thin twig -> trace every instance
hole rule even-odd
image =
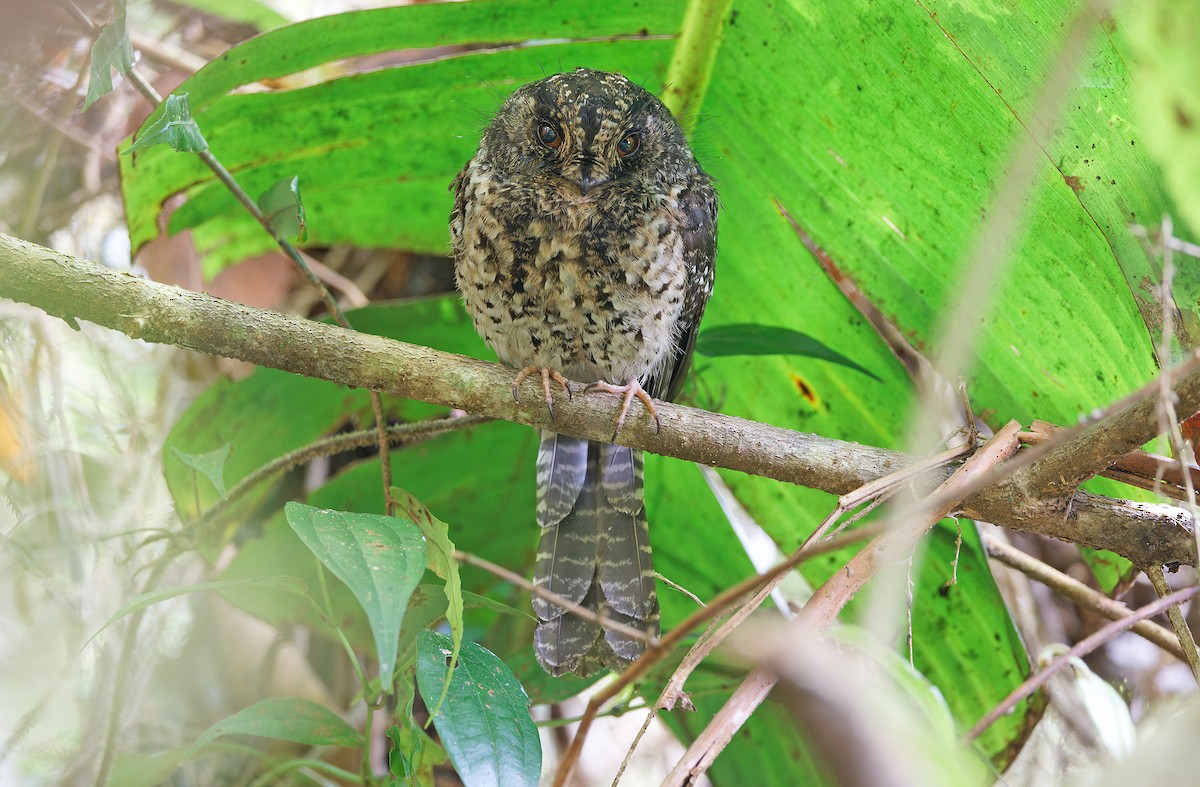
[[[982,540],[988,556],[1043,584],[1078,606],[1115,621],[1133,613],[1126,605],[1112,599],[1045,563],[990,536],[984,536]],[[1182,661],[1186,660],[1178,639],[1168,630],[1151,621],[1142,621],[1132,626],[1131,630]]]
[[[875,498],[896,487],[933,469],[947,465],[974,449],[974,444],[965,443],[948,450],[922,458],[896,471],[864,485],[855,490],[839,497],[839,506],[848,512],[865,501]]]
[[[1190,445],[1183,439],[1171,384],[1171,369],[1170,364],[1175,326],[1175,315],[1177,311],[1172,288],[1175,271],[1171,246],[1164,245],[1162,249],[1163,265],[1159,293],[1162,306],[1162,336],[1157,352],[1161,372],[1159,376],[1160,392],[1158,401],[1159,413],[1159,432],[1166,434],[1177,462],[1183,466],[1195,457]],[[1196,496],[1190,473],[1183,473],[1186,508],[1191,517],[1191,523],[1200,554],[1200,533],[1196,532],[1197,511]],[[1162,218],[1162,236],[1166,238],[1173,237],[1172,224],[1169,215]],[[1200,681],[1200,666],[1192,664],[1196,676]]]
[[[1200,684],[1200,656],[1197,652],[1197,646],[1192,633],[1180,609],[1176,606],[1172,606],[1167,611],[1168,619],[1174,631],[1185,660],[1192,672],[1195,680]],[[1150,566],[1145,571],[1157,595],[1161,598],[1169,595],[1171,590],[1161,566]]]
[[[1172,593],[1153,602],[1120,619],[1110,623],[1079,642],[1068,651],[1054,659],[1050,664],[1027,679],[978,722],[964,737],[967,742],[974,741],[999,718],[1008,713],[1022,700],[1030,696],[1054,674],[1070,663],[1072,659],[1081,657],[1097,649],[1139,622],[1159,614],[1175,605],[1185,602],[1200,593],[1200,586],[1192,586]]]

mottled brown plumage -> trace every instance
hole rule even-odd
[[[699,322],[713,286],[717,207],[711,182],[696,162],[679,125],[657,98],[618,74],[579,69],[520,87],[500,108],[473,157],[454,181],[455,202],[451,223],[457,282],[477,330],[504,363],[527,371],[552,372],[583,383],[607,382],[662,398],[674,396],[685,377]],[[658,609],[644,507],[641,452],[542,431],[538,459],[537,520],[542,529],[534,583],[620,621],[657,634]],[[540,620],[534,646],[540,663],[553,674],[623,667],[643,652],[639,641],[584,620],[535,595],[534,608]],[[551,376],[541,376],[549,402]]]

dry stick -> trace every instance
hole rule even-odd
[[[1182,468],[1192,452],[1183,439],[1170,385],[1170,370],[1166,362],[1170,358],[1174,332],[1175,303],[1172,292],[1174,266],[1171,247],[1164,245],[1162,277],[1160,285],[1160,298],[1162,305],[1162,332],[1157,354],[1163,371],[1160,375],[1160,392],[1158,400],[1159,430],[1167,435],[1178,464]],[[1192,633],[1178,607],[1168,609],[1168,619],[1177,635],[1194,678],[1200,684],[1200,656]],[[1146,566],[1145,571],[1158,595],[1162,597],[1171,593],[1161,565]],[[1186,503],[1185,508],[1189,512],[1194,535],[1200,540],[1200,533],[1196,533],[1196,496],[1190,473],[1184,473]],[[1164,215],[1161,234],[1165,237],[1173,236],[1170,218]]]
[[[1170,357],[1174,333],[1174,316],[1176,309],[1172,291],[1172,284],[1175,271],[1171,247],[1163,245],[1163,267],[1160,294],[1162,309],[1163,330],[1158,350],[1159,364],[1164,369],[1160,377],[1159,415],[1159,430],[1167,435],[1178,465],[1184,466],[1189,455],[1195,456],[1183,438],[1170,384],[1170,369],[1167,362]],[[1197,506],[1195,490],[1190,473],[1184,473],[1183,477],[1187,503],[1186,507],[1192,517],[1192,525],[1195,532]],[[1164,237],[1173,237],[1170,218],[1164,216],[1162,230]]]
[[[1083,583],[1043,562],[990,536],[984,536],[982,540],[988,556],[1040,582],[1073,603],[1112,620],[1117,620],[1131,615],[1132,611],[1125,605],[1089,587]],[[1178,640],[1170,631],[1150,621],[1142,621],[1132,626],[1132,631],[1186,663],[1186,658]]]
[[[918,460],[895,472],[865,484],[852,492],[842,495],[839,499],[839,507],[847,511],[852,510],[865,501],[878,497],[884,492],[906,481],[928,472],[932,469],[946,465],[974,449],[974,445],[964,444]]]
[[[1197,646],[1190,629],[1182,613],[1176,605],[1167,610],[1168,619],[1178,639],[1178,643],[1183,652],[1185,661],[1191,670],[1195,679],[1200,683],[1200,654],[1197,654]],[[1144,570],[1158,596],[1162,598],[1170,594],[1171,590],[1161,566],[1151,566]]]
[[[813,545],[802,554],[798,552],[764,573],[751,576],[718,594],[704,607],[694,612],[660,639],[651,643],[641,657],[592,696],[580,720],[580,725],[555,774],[554,786],[561,787],[565,784],[581,752],[583,743],[593,721],[601,707],[667,655],[694,628],[720,615],[727,607],[746,594],[753,593],[766,584],[787,573],[805,560],[834,551],[867,538],[876,537],[881,530],[872,524]]]
[[[958,490],[966,488],[970,481],[1011,456],[1017,450],[1019,425],[1012,420],[957,470],[937,491],[936,497],[944,501],[936,510],[926,507],[918,512],[913,525],[887,531],[871,542],[817,590],[791,625],[805,627],[814,633],[828,626],[855,593],[897,555],[911,549],[919,539],[954,507]],[[761,665],[754,669],[696,739],[666,779],[663,785],[682,785],[691,783],[706,770],[771,690],[778,678],[766,667]]]
[[[1138,449],[1122,456],[1099,475],[1170,498],[1183,501],[1188,500],[1186,488],[1188,484],[1193,484],[1200,472],[1199,466]],[[1027,432],[1022,432],[1020,436],[1023,443],[1033,446],[1040,445],[1059,434],[1064,428],[1049,422],[1035,419]]]
[[[83,319],[149,342],[165,343],[365,389],[372,389],[589,439],[609,440],[614,397],[603,393],[578,398],[551,423],[542,400],[530,396],[515,404],[510,394],[513,371],[507,367],[239,304],[142,279],[0,234],[0,292],[7,298],[34,306],[75,326]],[[915,457],[884,449],[799,432],[665,402],[655,404],[664,423],[661,435],[642,413],[630,418],[621,431],[620,442],[630,447],[797,484],[840,495],[915,461]],[[970,486],[972,493],[960,506],[967,516],[1022,531],[1037,533],[1119,553],[1138,565],[1196,563],[1196,547],[1191,533],[1178,522],[1187,516],[1181,509],[1122,501],[1080,492],[1071,499],[1065,516],[1061,507],[1032,507],[1019,487],[1001,477],[1010,472],[1005,465],[1000,474]],[[1106,418],[1120,433],[1153,431],[1157,421],[1152,404],[1144,413],[1139,404],[1158,395],[1155,382],[1101,413],[1101,420],[1079,430],[1064,430],[1063,445],[1094,429],[1093,439],[1108,440]],[[1182,408],[1193,406],[1200,411],[1200,359],[1195,357],[1175,368],[1172,378]],[[947,467],[929,472],[930,483],[941,483],[951,472]],[[1028,448],[1030,456],[1047,456],[1047,446]],[[1010,465],[1028,464],[1024,451]]]
[[[635,752],[644,736],[664,705],[665,698],[669,690],[676,690],[675,703],[682,698],[684,710],[695,710],[690,700],[683,696],[681,683],[676,683],[676,676],[686,663],[690,662],[695,646],[685,657],[680,666],[668,681],[667,686],[656,702],[648,707],[649,711],[625,754],[612,782],[611,787],[617,787]],[[709,641],[721,624],[720,619],[714,619],[700,635],[697,640],[697,645]]]
[[[1200,592],[1200,586],[1191,586],[1161,598],[1123,618],[1110,623],[1078,643],[1065,653],[1057,657],[1044,668],[1026,680],[982,719],[963,737],[969,743],[977,738],[999,718],[1013,709],[1017,703],[1026,698],[1043,685],[1054,673],[1069,664],[1070,660],[1090,653],[1141,621],[1145,620],[1194,597]]]

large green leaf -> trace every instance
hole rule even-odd
[[[449,679],[449,689],[433,721],[459,776],[467,787],[514,787],[538,785],[541,769],[541,747],[537,729],[530,715],[526,693],[504,662],[484,648],[470,641],[463,642],[459,658],[452,675],[448,676],[452,652],[458,648],[449,638],[427,630],[418,639],[417,682],[428,705],[443,693],[443,685]]]

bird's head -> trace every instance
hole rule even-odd
[[[522,86],[501,106],[483,138],[491,164],[511,177],[526,176],[555,179],[568,189],[584,197],[612,184],[669,166],[681,156],[692,157],[677,121],[658,98],[620,74],[580,68]]]

